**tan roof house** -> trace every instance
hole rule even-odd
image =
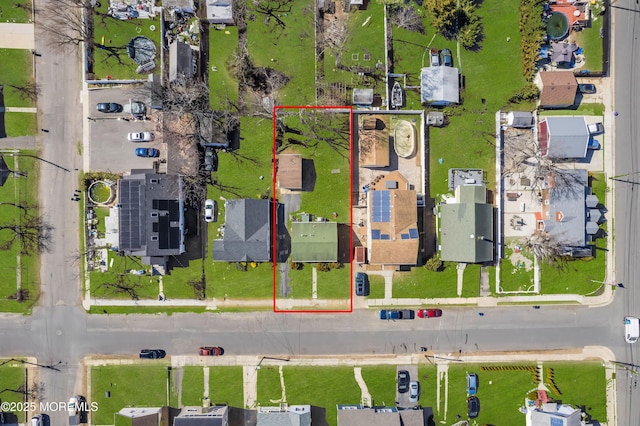
[[[417,202],[416,191],[411,189],[408,180],[398,172],[394,171],[372,184],[368,195],[368,233],[367,244],[368,259],[370,264],[393,265],[416,265],[419,247],[419,234],[417,224]]]
[[[302,170],[302,156],[299,154],[280,154],[278,157],[278,170],[277,174],[279,187],[292,190],[301,190],[303,177]]]
[[[358,116],[358,139],[359,163],[361,167],[374,168],[383,168],[389,166],[389,117],[381,115],[373,115],[363,114]]]
[[[574,104],[578,86],[577,80],[573,72],[567,71],[556,71],[554,72],[540,72],[536,78],[536,83],[541,90],[540,101],[540,107],[548,109],[559,108],[565,108]]]

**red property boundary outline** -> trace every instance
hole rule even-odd
[[[273,313],[353,313],[353,233],[352,229],[353,223],[353,110],[352,106],[273,106],[273,114],[272,175],[272,187],[273,191],[272,216],[272,246],[273,260],[272,264],[273,284]],[[277,309],[276,301],[277,287],[277,196],[277,175],[276,171],[277,157],[277,144],[276,140],[277,130],[277,111],[287,109],[334,109],[344,113],[348,111],[349,117],[349,230],[349,287],[350,293],[348,310],[329,309],[321,310],[307,310],[301,309],[283,310]]]

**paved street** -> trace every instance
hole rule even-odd
[[[80,53],[55,50],[47,46],[36,22],[36,50],[42,55],[35,58],[37,82],[42,91],[38,102],[39,126],[50,131],[36,137],[35,144],[42,147],[42,157],[70,171],[46,164],[41,167],[41,205],[46,218],[54,227],[52,249],[42,256],[42,296],[31,317],[0,314],[0,334],[3,338],[1,356],[36,356],[40,365],[55,365],[60,371],[40,368],[40,380],[46,384],[43,396],[45,401],[65,401],[72,395],[83,391],[79,366],[82,358],[90,354],[135,354],[144,346],[165,348],[170,355],[193,355],[198,346],[212,344],[223,346],[229,355],[368,355],[417,353],[422,346],[441,354],[493,351],[532,351],[529,356],[536,358],[534,351],[599,346],[608,347],[619,361],[637,365],[636,347],[623,343],[622,317],[626,314],[640,315],[640,299],[635,286],[640,276],[636,259],[640,258],[638,219],[639,204],[636,187],[640,151],[637,147],[638,85],[633,70],[640,67],[639,56],[624,53],[615,55],[612,69],[615,74],[615,103],[606,106],[605,126],[615,130],[615,161],[616,174],[622,181],[615,181],[615,222],[611,216],[610,237],[615,237],[615,280],[626,284],[625,289],[616,290],[613,303],[599,307],[545,305],[539,311],[527,306],[481,308],[485,316],[478,316],[479,309],[470,307],[448,308],[441,319],[405,321],[380,321],[373,310],[359,310],[351,314],[275,314],[270,312],[222,314],[129,315],[88,315],[81,309],[78,255],[79,251],[77,204],[69,199],[77,185],[82,162],[80,154],[83,126],[87,125],[86,112],[96,105],[81,105]],[[633,404],[640,396],[635,376],[619,369],[617,376],[617,417],[609,424],[634,425],[640,424],[640,406]],[[635,52],[639,17],[632,0],[619,0],[614,6],[616,52]],[[65,412],[51,413],[53,425],[66,424]],[[35,0],[36,10],[42,10],[51,0]],[[19,144],[34,145],[34,139],[23,139]],[[123,126],[117,133],[129,131]],[[613,118],[614,109],[621,114]]]

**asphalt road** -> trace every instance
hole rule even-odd
[[[602,308],[571,306],[544,306],[539,310],[523,307],[483,309],[485,316],[479,317],[475,308],[449,308],[441,319],[387,322],[378,320],[372,311],[328,315],[255,313],[247,314],[175,314],[171,316],[140,316],[86,315],[80,307],[78,224],[77,204],[69,199],[78,182],[78,168],[81,163],[78,147],[84,118],[80,107],[79,94],[81,83],[79,54],[50,49],[36,24],[36,49],[43,56],[37,57],[37,81],[41,89],[39,126],[50,131],[39,136],[43,158],[69,170],[43,164],[41,170],[41,205],[48,222],[54,225],[52,248],[42,258],[42,296],[32,317],[0,316],[1,356],[36,356],[39,364],[55,366],[57,370],[40,368],[41,381],[45,383],[44,401],[64,401],[81,390],[79,362],[87,354],[135,354],[143,347],[165,348],[169,354],[194,354],[200,345],[219,345],[232,354],[301,355],[322,354],[383,354],[416,352],[423,346],[440,353],[503,350],[539,350],[601,345],[612,349],[620,361],[636,364],[638,360],[633,346],[623,343],[621,318],[626,314],[640,314],[637,289],[639,246],[637,223],[639,209],[636,183],[617,182],[615,227],[616,279],[626,284],[626,289],[617,291],[614,303]],[[616,171],[632,182],[638,178],[638,138],[635,121],[638,116],[638,85],[634,70],[640,69],[636,45],[638,30],[638,6],[633,0],[619,0],[614,6],[616,53],[614,57],[616,108]],[[640,394],[635,385],[635,375],[618,374],[618,425],[640,425],[640,405],[630,403],[637,400]],[[66,413],[52,413],[52,424],[66,424]],[[36,12],[54,0],[35,0]],[[36,21],[46,19],[46,15],[38,14]]]
[[[615,119],[615,163],[616,177],[622,180],[615,182],[615,197],[616,205],[614,226],[616,273],[616,280],[629,284],[612,307],[611,314],[619,318],[627,314],[638,316],[640,312],[640,295],[636,287],[640,276],[638,261],[640,259],[639,218],[638,214],[640,206],[638,195],[640,179],[640,151],[638,147],[638,120],[640,95],[637,72],[640,68],[640,61],[638,37],[640,33],[640,6],[636,0],[621,0],[613,3],[613,33],[615,42],[613,60],[613,70],[615,89],[615,103],[612,109],[620,114]],[[636,385],[636,374],[628,372],[622,369],[617,376],[618,425],[640,425],[640,405],[636,404],[640,396],[640,391]],[[616,353],[617,360],[635,365],[640,362],[635,345],[628,345]]]

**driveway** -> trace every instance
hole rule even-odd
[[[127,88],[115,87],[93,89],[88,91],[87,119],[89,136],[85,142],[84,150],[87,150],[90,171],[106,171],[114,173],[128,172],[132,169],[148,169],[153,167],[153,162],[157,159],[135,157],[134,149],[138,147],[152,147],[160,149],[160,160],[166,159],[166,148],[162,142],[158,120],[159,113],[149,109],[149,100],[142,96],[139,88]],[[134,120],[128,113],[102,113],[97,111],[95,107],[98,102],[115,102],[124,105],[129,103],[129,99],[139,100],[147,105],[147,120]],[[132,143],[127,140],[128,132],[152,131],[156,137],[152,142],[144,143]]]

